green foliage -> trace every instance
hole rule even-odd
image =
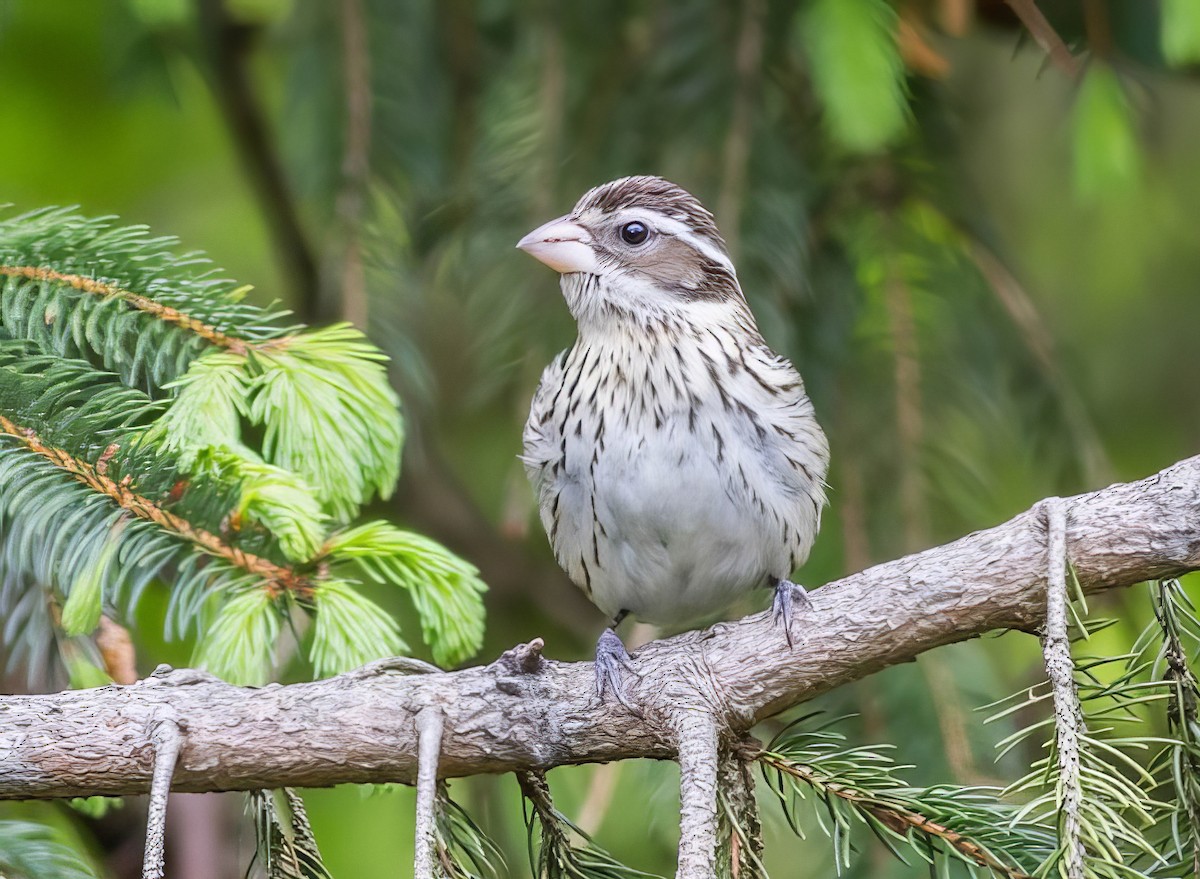
[[[329,674],[408,649],[393,618],[351,586],[354,574],[411,591],[426,639],[439,661],[460,662],[480,647],[483,629],[482,585],[475,569],[434,543],[380,523],[340,530],[372,496],[388,496],[396,484],[403,433],[396,395],[387,383],[384,355],[348,324],[312,330],[279,325],[279,312],[251,306],[197,254],[173,254],[174,242],[55,209],[0,220],[0,534],[0,601],[11,610],[9,658],[36,670],[54,636],[73,680],[95,684],[101,675],[93,649],[64,640],[90,633],[104,611],[130,617],[151,582],[171,580],[166,634],[177,637],[198,633],[195,661],[236,683],[263,683],[274,674],[276,643],[295,607],[316,616],[310,653],[315,674]]]
[[[808,56],[815,90],[823,105],[825,122],[834,141],[853,152],[872,153],[894,144],[905,134],[909,119],[903,68],[897,43],[895,10],[884,0],[813,0],[801,19],[800,37]]]
[[[403,439],[396,396],[388,384],[382,356],[355,328],[344,324],[287,336],[277,344],[241,354],[230,351],[215,352],[195,361],[185,375],[167,386],[179,393],[163,420],[164,443],[187,463],[201,450],[211,447],[245,450],[242,422],[262,436],[262,458],[297,475],[311,486],[333,517],[347,522],[371,495],[389,496],[398,477],[399,455]]]
[[[114,527],[113,532],[95,557],[95,561],[82,571],[77,579],[68,588],[67,599],[63,606],[61,622],[63,631],[68,635],[83,635],[92,632],[99,623],[102,607],[102,592],[107,570],[119,546],[119,536],[123,522],[118,522]]]
[[[125,803],[123,798],[100,796],[94,796],[83,798],[74,798],[66,802],[71,809],[92,819],[98,819],[102,818],[113,810],[123,808]]]
[[[312,559],[318,554],[329,527],[329,521],[313,491],[299,474],[255,459],[252,452],[231,452],[222,446],[209,446],[197,454],[193,472],[240,482],[240,500],[232,515],[234,521],[261,526],[277,540],[281,552],[289,562],[304,562]]]
[[[544,775],[525,773],[518,776],[526,803],[525,818],[529,863],[533,879],[662,879],[623,864],[593,842],[591,838],[554,807]],[[572,835],[583,841],[581,845],[572,844]]]
[[[460,805],[450,798],[447,785],[439,783],[435,827],[435,840],[437,859],[447,879],[496,879],[507,874],[503,855],[497,846],[483,831]]]
[[[252,587],[238,593],[224,601],[197,646],[194,663],[235,684],[258,685],[271,678],[276,641],[280,630],[284,609],[278,606],[274,596],[265,589]],[[319,677],[322,671],[315,669]]]
[[[352,669],[382,655],[394,655],[408,650],[400,636],[398,627],[378,606],[354,590],[349,583],[329,578],[316,587],[313,599],[317,615],[309,655],[317,676],[331,675]]]
[[[1118,75],[1111,66],[1098,61],[1089,65],[1076,97],[1073,125],[1074,180],[1076,190],[1084,200],[1093,201],[1128,192],[1141,176],[1142,157],[1137,134],[1136,119]]]
[[[256,791],[251,794],[251,806],[255,819],[257,845],[256,856],[267,879],[331,879],[331,875],[325,866],[308,820],[303,801],[294,790],[286,788],[278,791]]]
[[[43,824],[13,820],[0,821],[0,875],[10,879],[96,879],[97,874],[93,868],[73,847],[63,834]]]
[[[86,218],[69,208],[47,208],[0,220],[0,266],[39,268],[90,279],[113,289],[144,297],[165,309],[174,309],[217,329],[254,343],[282,336],[286,328],[277,324],[282,311],[252,306],[243,300],[247,289],[222,278],[202,253],[176,253],[177,238],[150,236],[145,226],[114,227],[112,217]],[[143,309],[129,307],[128,299],[120,294],[102,295],[86,292],[61,281],[4,276],[0,292],[0,324],[9,334],[30,339],[45,353],[88,361],[119,376],[126,386],[148,390],[162,389],[208,347],[200,336]]]
[[[1168,63],[1175,66],[1200,63],[1200,5],[1188,0],[1161,0],[1161,41],[1163,54]]]
[[[970,875],[1020,876],[1033,869],[1054,849],[1053,825],[1025,819],[1012,804],[1003,802],[995,789],[950,785],[914,789],[897,775],[907,767],[899,766],[881,748],[847,747],[844,735],[831,729],[829,723],[807,728],[811,714],[794,721],[770,742],[758,758],[769,789],[776,795],[793,830],[803,838],[804,834],[796,809],[812,793],[812,807],[820,827],[832,841],[839,870],[851,867],[854,841],[853,827],[866,826],[896,857],[909,864],[909,858],[928,863],[940,876],[951,863],[961,863]]]
[[[385,498],[391,494],[398,476],[400,449],[403,439],[396,395],[390,388],[382,362],[387,358],[349,324],[340,324],[290,337],[286,346],[259,352],[247,360],[255,369],[246,413],[252,424],[264,426],[264,457],[303,476],[340,521],[347,521],[367,498],[377,493]]]
[[[1200,687],[1191,666],[1200,660],[1200,624],[1193,604],[1177,580],[1163,580],[1151,585],[1155,609],[1155,623],[1148,627],[1134,653],[1152,658],[1150,679],[1165,681],[1168,695],[1167,716],[1169,739],[1146,767],[1158,783],[1155,793],[1166,805],[1158,814],[1158,823],[1152,836],[1155,851],[1168,861],[1163,872],[1174,876],[1200,872],[1200,721],[1197,716],[1197,707],[1200,702]]]
[[[479,650],[483,636],[482,594],[485,588],[473,566],[449,553],[432,541],[378,520],[333,535],[326,545],[326,558],[334,571],[349,568],[380,584],[396,583],[408,589],[420,617],[424,639],[432,646],[436,662],[445,665],[455,665]]]
[[[1075,679],[1085,723],[1079,746],[1082,799],[1079,815],[1080,833],[1086,852],[1084,868],[1087,879],[1123,879],[1127,877],[1174,877],[1193,870],[1200,830],[1194,792],[1200,789],[1200,761],[1195,760],[1195,698],[1198,691],[1190,667],[1200,653],[1200,629],[1189,601],[1175,580],[1149,584],[1156,617],[1127,654],[1076,659]],[[1042,719],[1019,730],[1000,744],[1005,751],[1028,741],[1044,741],[1042,758],[1034,762],[1028,774],[1008,787],[1005,793],[1025,800],[1018,814],[1021,820],[1062,825],[1058,803],[1057,745],[1053,733],[1053,718]],[[1035,687],[1000,702],[992,720],[1048,704],[1051,696],[1045,687]],[[1076,630],[1079,640],[1092,639],[1106,621],[1084,623],[1086,608],[1080,596],[1075,607]],[[1033,871],[1037,878],[1062,873],[1065,841]],[[1169,735],[1155,735],[1146,711],[1166,709]]]

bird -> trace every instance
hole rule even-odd
[[[711,213],[690,192],[658,176],[633,176],[615,180],[587,191],[571,211],[523,236],[517,247],[561,274],[561,291],[577,326],[577,340],[546,367],[531,403],[521,454],[555,558],[570,578],[611,621],[596,646],[596,689],[603,701],[607,689],[633,711],[621,677],[633,664],[615,628],[630,614],[647,623],[679,627],[718,615],[753,588],[773,587],[772,613],[792,646],[793,608],[809,605],[804,589],[789,578],[811,553],[825,504],[829,448],[798,370],[765,343],[741,289],[729,252]]]

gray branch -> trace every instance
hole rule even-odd
[[[676,722],[678,739],[678,758],[680,769],[680,834],[677,879],[708,879],[716,874],[718,814],[717,795],[718,769],[718,729],[714,718],[704,710],[684,708]]]
[[[416,720],[418,743],[418,771],[414,850],[415,854],[414,879],[434,879],[435,850],[436,838],[435,830],[437,798],[437,776],[440,746],[443,729],[443,716],[439,707],[430,705],[418,712]]]
[[[1083,730],[1082,710],[1074,678],[1075,665],[1072,658],[1068,624],[1068,607],[1070,600],[1066,578],[1068,559],[1066,545],[1067,519],[1063,502],[1055,497],[1042,502],[1046,518],[1047,550],[1047,610],[1042,644],[1047,676],[1051,683],[1056,721],[1059,804],[1062,815],[1062,838],[1059,843],[1065,846],[1066,879],[1083,879],[1085,851],[1080,828],[1080,811],[1082,799],[1080,767],[1080,741]]]
[[[143,864],[143,879],[163,879],[165,864],[165,836],[167,804],[173,775],[183,740],[179,725],[170,718],[153,722],[149,735],[153,750],[153,763]]]
[[[340,783],[415,782],[418,772],[417,714],[423,706],[440,705],[444,718],[439,775],[449,777],[640,757],[676,759],[680,713],[701,705],[730,741],[764,717],[925,651],[996,629],[1039,630],[1045,619],[1046,534],[1037,508],[995,528],[846,577],[811,594],[812,607],[796,621],[794,651],[765,612],[649,644],[636,652],[628,688],[642,715],[596,700],[592,664],[543,660],[538,643],[514,649],[489,666],[406,676],[404,667],[385,663],[329,680],[256,689],[234,687],[193,671],[166,671],[133,685],[0,699],[0,799],[144,794],[151,787],[155,749],[151,731],[155,718],[178,717],[184,739],[172,780],[173,790],[196,791],[326,786]],[[1200,568],[1200,458],[1191,458],[1147,479],[1064,500],[1072,562],[1085,589],[1095,591]]]

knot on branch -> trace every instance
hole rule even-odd
[[[542,653],[544,646],[544,640],[538,637],[525,644],[519,644],[504,652],[496,662],[497,666],[511,674],[520,675],[535,674],[541,671],[545,665]]]
[[[497,674],[496,685],[499,690],[509,695],[520,696],[527,688],[524,678],[538,674],[545,669],[546,663],[542,654],[544,643],[543,638],[536,638],[525,644],[519,644],[506,651],[494,662],[492,667]]]

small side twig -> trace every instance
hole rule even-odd
[[[418,767],[414,875],[415,879],[435,879],[436,839],[437,773],[444,722],[443,712],[435,706],[426,706],[419,711],[416,718],[418,737]]]
[[[718,831],[717,801],[719,750],[717,724],[712,716],[698,709],[684,709],[683,715],[676,723],[680,777],[680,838],[676,879],[708,879],[715,875]]]
[[[1046,519],[1047,547],[1047,609],[1045,631],[1042,641],[1044,659],[1053,694],[1059,778],[1058,788],[1062,841],[1065,846],[1066,879],[1083,879],[1085,850],[1080,831],[1080,813],[1082,798],[1082,785],[1080,767],[1080,741],[1084,731],[1081,705],[1075,683],[1068,628],[1068,590],[1066,576],[1066,507],[1062,498],[1050,498],[1043,502]]]
[[[154,748],[154,761],[148,811],[147,826],[142,875],[144,879],[160,879],[164,876],[166,811],[169,793],[183,738],[179,725],[174,720],[166,719],[156,723],[151,732],[151,738]]]
[[[1074,79],[1080,73],[1081,64],[1037,6],[1035,0],[1007,0],[1009,5],[1038,45],[1046,52],[1051,62],[1063,72]]]

